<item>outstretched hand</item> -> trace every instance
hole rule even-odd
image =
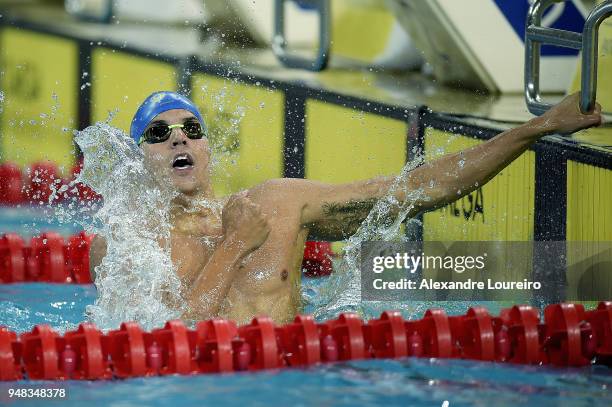
[[[580,130],[595,126],[599,126],[602,122],[601,107],[599,103],[595,103],[595,107],[591,113],[583,114],[580,109],[580,93],[577,92],[567,96],[540,117],[543,121],[542,125],[545,126],[550,133],[563,134],[570,134]]]

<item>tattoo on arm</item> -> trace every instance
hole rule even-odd
[[[312,225],[314,230],[315,234],[329,238],[332,240],[345,238],[355,233],[356,231],[372,209],[377,201],[374,197],[369,199],[349,201],[345,203],[324,202],[322,206],[323,218],[317,225]]]
[[[355,201],[349,201],[346,203],[323,203],[323,214],[327,217],[340,219],[351,225],[357,224],[357,226],[365,219],[377,201],[377,199],[370,198],[365,200]]]

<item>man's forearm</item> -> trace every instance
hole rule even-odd
[[[518,157],[542,136],[549,133],[545,119],[538,117],[520,126],[506,131],[479,145],[456,153],[447,155],[422,165],[411,172],[408,177],[408,190],[421,189],[427,197],[420,201],[414,211],[431,210],[454,201],[471,192],[487,182]],[[399,192],[399,199],[404,200],[403,192]]]
[[[245,254],[241,249],[239,245],[230,240],[224,240],[217,248],[207,263],[200,272],[189,288],[186,296],[187,304],[187,309],[182,317],[188,319],[205,319],[213,317],[217,315],[222,302],[226,296],[237,273]]]

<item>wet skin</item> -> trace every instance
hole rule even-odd
[[[300,311],[300,277],[304,243],[309,238],[340,240],[353,234],[372,208],[377,199],[386,195],[396,177],[384,177],[338,185],[300,179],[273,179],[229,197],[215,197],[211,184],[210,167],[210,147],[207,139],[190,140],[180,128],[175,128],[167,141],[156,144],[142,144],[146,165],[160,182],[170,183],[181,193],[171,204],[171,241],[172,259],[183,284],[186,310],[183,318],[198,320],[221,316],[243,323],[258,315],[268,315],[278,322],[288,322]],[[567,97],[547,113],[475,147],[423,164],[409,173],[395,195],[399,202],[406,201],[406,191],[423,190],[419,198],[413,203],[408,216],[437,208],[466,195],[492,178],[542,136],[554,133],[569,133],[601,123],[599,104],[592,114],[582,115],[578,108],[578,94]],[[159,114],[154,120],[176,125],[194,117],[189,111],[176,109]],[[105,253],[105,242],[100,238],[95,238],[91,250],[91,268],[100,263]],[[217,210],[199,205],[203,201],[216,204]]]

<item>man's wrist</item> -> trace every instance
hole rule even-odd
[[[526,123],[528,127],[534,130],[533,135],[536,139],[544,136],[553,134],[557,132],[557,124],[545,114],[543,115],[534,117],[530,121]]]
[[[224,253],[228,254],[236,261],[241,261],[249,253],[244,250],[244,246],[243,242],[234,235],[230,234],[225,236],[221,242],[221,247]]]

